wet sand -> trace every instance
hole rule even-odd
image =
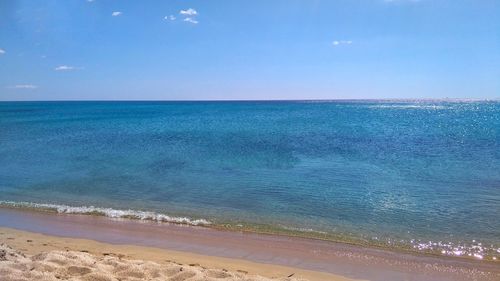
[[[4,281],[37,280],[85,280],[92,281],[159,280],[173,280],[177,281],[186,280],[196,281],[201,280],[222,280],[269,281],[274,280],[287,281],[324,280],[347,281],[351,280],[329,274],[303,271],[285,267],[256,264],[206,256],[170,251],[154,248],[126,245],[114,245],[96,242],[91,240],[55,237],[3,228],[0,228],[0,240],[5,241],[0,244],[0,280]]]
[[[68,215],[6,209],[0,208],[0,241],[28,255],[34,255],[46,251],[85,251],[97,257],[110,252],[131,259],[158,262],[169,260],[184,264],[198,264],[206,268],[261,275],[265,277],[285,278],[289,276],[311,280],[348,280],[346,278],[368,280],[500,280],[500,270],[498,262],[472,261],[455,258],[444,258],[421,255],[415,255],[309,239],[248,233],[221,231],[207,228],[129,220],[120,220],[84,215]]]

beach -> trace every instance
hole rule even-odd
[[[290,276],[299,280],[426,280],[497,280],[500,276],[500,269],[496,263],[455,258],[444,258],[426,255],[413,255],[372,248],[292,237],[223,231],[202,227],[121,219],[111,219],[99,216],[57,214],[0,208],[0,242],[30,257],[37,254],[61,251],[73,251],[99,263],[105,262],[102,257],[121,257],[127,260],[140,260],[177,267],[179,263],[185,266],[196,265],[188,268],[200,276],[207,273],[202,268],[227,272],[236,280],[247,280],[248,275],[259,275],[268,278],[280,278],[287,281]],[[81,266],[68,261],[65,266]],[[165,265],[155,265],[153,267],[163,268]],[[13,267],[2,262],[3,267]],[[5,276],[16,276],[11,273]]]
[[[500,0],[478,1],[375,0],[367,1],[158,1],[53,0],[49,1],[0,0],[0,281],[79,281],[200,280],[266,281],[500,281],[500,40]]]
[[[324,273],[302,270],[286,267],[260,264],[230,259],[199,255],[174,251],[161,250],[156,248],[127,245],[114,245],[83,239],[64,238],[44,235],[5,228],[0,228],[0,280],[100,280],[104,281],[109,280],[246,280],[251,281],[280,280],[330,280],[347,281],[351,279]]]

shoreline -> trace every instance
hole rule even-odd
[[[206,270],[231,275],[235,274],[243,276],[247,280],[260,280],[261,277],[280,280],[304,280],[317,281],[321,280],[344,281],[355,281],[355,280],[331,274],[304,270],[283,266],[262,264],[241,260],[237,260],[219,257],[202,255],[158,248],[132,245],[117,245],[85,239],[70,238],[53,236],[8,228],[0,227],[0,244],[6,245],[24,255],[33,256],[50,254],[56,251],[82,253],[96,257],[116,257],[122,261],[137,261],[141,264],[153,262],[158,264],[157,268],[163,268],[173,264],[182,267],[189,272],[190,269]],[[79,266],[71,263],[67,266]],[[0,272],[3,265],[0,261]]]
[[[377,280],[398,280],[409,277],[413,280],[494,280],[500,277],[500,269],[496,263],[485,261],[472,261],[456,258],[443,258],[424,255],[414,255],[352,245],[303,238],[217,230],[211,228],[121,219],[112,219],[100,216],[93,216],[45,213],[0,208],[0,227],[25,231],[58,237],[53,239],[86,239],[116,245],[131,245],[219,258],[284,267],[333,275],[330,278],[342,276],[346,278]]]
[[[473,261],[480,260],[494,262],[499,262],[496,253],[500,253],[500,248],[487,248],[478,242],[479,248],[472,245],[468,248],[461,245],[451,243],[447,245],[441,244],[437,247],[435,242],[430,241],[426,242],[420,241],[410,244],[406,242],[394,240],[368,240],[364,238],[344,235],[340,233],[333,233],[309,229],[303,229],[283,226],[273,226],[265,224],[239,224],[220,222],[213,222],[201,217],[195,218],[187,216],[166,214],[149,211],[117,209],[103,207],[85,206],[74,206],[55,204],[7,201],[0,201],[0,208],[32,212],[39,212],[53,214],[67,214],[110,218],[108,219],[128,220],[144,222],[174,224],[178,225],[202,227],[219,231],[238,232],[265,235],[301,238],[349,245],[389,251],[397,253],[415,255],[423,255],[440,258]],[[455,255],[456,251],[460,251],[460,255]],[[480,249],[479,253],[474,251]]]

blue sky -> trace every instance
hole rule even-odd
[[[500,98],[500,0],[318,0],[248,1],[224,0],[210,1],[169,0],[159,1],[107,0],[13,1],[0,1],[0,100],[43,100],[158,99],[162,100],[221,99],[324,99],[359,98]]]

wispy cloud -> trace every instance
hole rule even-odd
[[[0,50],[0,55],[7,53],[6,52],[5,50],[1,49]]]
[[[191,8],[190,8],[186,10],[180,10],[179,14],[184,16],[186,17],[182,20],[185,22],[186,22],[194,24],[198,24],[198,20],[196,20],[196,15],[197,17],[198,13],[195,9]]]
[[[177,19],[176,18],[174,15],[168,15],[170,16],[165,16],[164,19],[167,20],[173,21]]]
[[[53,70],[60,71],[69,71],[83,69],[82,67],[78,67],[63,65],[59,66],[58,66]]]
[[[345,45],[349,45],[353,43],[351,40],[336,40],[332,42],[333,47],[334,46]]]
[[[8,88],[13,89],[34,89],[38,88],[38,86],[30,84],[20,84],[16,85],[6,87]]]
[[[190,16],[194,16],[198,15],[198,12],[194,9],[190,8],[186,10],[180,10],[179,14],[180,13],[182,15]]]
[[[87,0],[87,2],[94,2],[96,0]]]
[[[193,18],[189,17],[188,17],[184,19],[185,22],[189,22],[194,24],[198,24],[198,21]]]
[[[114,17],[122,15],[122,12],[118,11],[114,11],[112,14],[113,18]]]

